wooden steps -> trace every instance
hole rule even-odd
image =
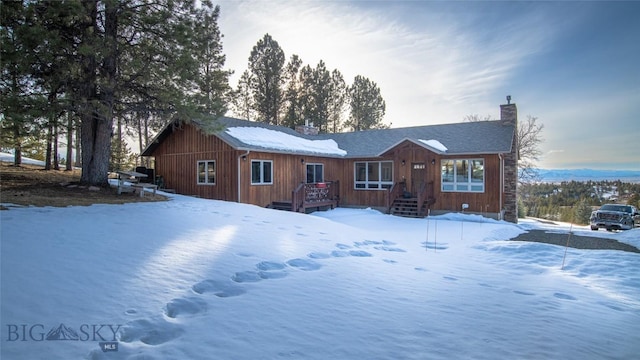
[[[275,201],[268,205],[267,207],[272,209],[288,211],[292,211],[292,202],[290,201]]]
[[[422,218],[426,216],[426,209],[427,203],[424,204],[421,209],[418,209],[418,198],[397,198],[393,203],[390,209],[390,214],[398,216],[416,218]]]

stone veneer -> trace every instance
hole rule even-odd
[[[504,213],[503,220],[516,223],[518,222],[517,196],[518,176],[518,149],[517,126],[517,108],[515,104],[508,103],[504,105],[500,105],[500,118],[506,126],[512,124],[516,127],[514,133],[512,143],[512,148],[511,152],[503,155],[504,167],[503,209]]]

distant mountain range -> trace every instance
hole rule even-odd
[[[595,181],[605,181],[603,180],[614,181],[619,180],[625,182],[636,183],[640,183],[640,171],[626,170],[605,170],[583,169],[539,169],[539,173],[542,181],[547,182],[578,181],[586,181],[590,180]]]

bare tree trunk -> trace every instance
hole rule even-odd
[[[142,122],[142,114],[140,113],[136,113],[137,126],[138,134],[140,161],[141,165],[144,166],[146,165],[143,163],[142,156],[141,156],[144,149],[143,141]]]
[[[57,118],[54,122],[53,127],[53,150],[52,154],[53,158],[53,169],[56,170],[60,170],[59,163],[58,142],[58,136],[59,134],[58,129]]]
[[[144,126],[144,142],[145,148],[149,143],[149,123],[150,119],[148,115],[146,117],[145,115]],[[145,157],[145,165],[146,167],[150,167],[150,161],[149,157]]]
[[[52,145],[52,140],[53,132],[52,128],[53,126],[50,118],[50,121],[47,127],[46,144],[45,166],[44,170],[51,170]]]
[[[70,112],[67,112],[67,137],[66,158],[67,160],[65,166],[65,171],[71,171],[73,168],[73,163],[72,159],[73,155],[73,131],[74,133],[73,124],[73,120]]]
[[[116,162],[115,167],[116,165],[116,170],[122,170],[122,164],[124,157],[123,141],[122,130],[122,122],[120,117],[118,117],[116,121],[117,121],[117,140],[116,144],[117,148],[115,150],[116,157],[115,158]]]
[[[13,130],[15,141],[16,141],[14,147],[14,166],[20,166],[22,162],[21,142],[20,133],[20,129],[18,126],[14,126]]]
[[[81,132],[82,132],[82,171],[81,182],[96,185],[107,185],[109,165],[111,130],[111,121],[106,117],[94,111],[86,111],[83,116]]]
[[[116,46],[117,24],[117,3],[108,0],[104,5],[104,37],[105,41],[102,45],[103,57],[98,61],[95,54],[89,54],[84,57],[82,65],[85,77],[81,95],[84,100],[81,117],[82,151],[82,169],[81,182],[94,185],[107,186],[113,121],[113,110],[115,95],[115,83],[117,52]],[[84,2],[88,17],[91,22],[91,26],[87,26],[83,35],[83,41],[95,46],[99,40],[99,36],[95,33],[97,28],[97,0],[89,2]],[[96,70],[102,63],[100,74],[105,77],[101,83],[101,94],[97,92]]]
[[[80,138],[81,140],[81,135],[80,126],[75,126],[74,129],[75,135],[76,133],[75,139],[76,137],[75,148],[75,158],[74,162],[76,167],[81,167],[81,143]]]

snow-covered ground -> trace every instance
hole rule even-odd
[[[368,209],[339,209],[307,215],[266,209],[248,205],[171,195],[171,201],[163,202],[59,208],[13,208],[1,212],[1,359],[436,359],[628,359],[640,357],[640,254],[607,250],[602,251],[567,249],[565,267],[561,269],[565,248],[546,244],[507,241],[528,229],[568,230],[568,224],[550,225],[528,219],[519,225],[456,214],[420,219],[397,218]],[[572,229],[640,245],[640,229],[621,233],[591,232],[584,228]]]
[[[36,165],[44,166],[46,162],[39,160],[37,160],[26,157],[23,156],[21,159],[23,164]],[[14,154],[10,153],[2,152],[0,152],[0,161],[4,162],[13,163],[15,158]]]

